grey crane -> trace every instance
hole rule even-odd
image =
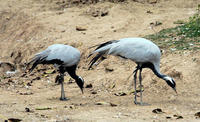
[[[97,60],[101,60],[101,61],[105,59],[104,55],[112,55],[121,57],[125,59],[129,59],[135,62],[137,65],[136,69],[133,71],[134,77],[134,84],[135,92],[134,103],[137,104],[144,105],[143,101],[142,100],[142,75],[141,77],[142,69],[145,68],[149,68],[153,71],[156,76],[166,81],[167,84],[171,87],[172,87],[175,92],[176,92],[176,84],[174,80],[170,77],[161,73],[160,70],[160,61],[161,53],[159,47],[151,41],[143,38],[124,38],[119,40],[115,40],[109,41],[95,46],[99,46],[88,56],[88,59],[91,55],[95,55],[92,59],[89,64],[90,64],[89,69],[94,65]],[[140,102],[137,102],[136,87],[136,85],[137,73],[139,69],[139,73],[140,93]]]
[[[62,44],[53,44],[43,51],[36,54],[28,64],[32,64],[32,66],[29,70],[29,72],[33,72],[31,71],[39,64],[53,64],[60,74],[61,75],[57,75],[56,79],[56,83],[57,82],[61,84],[61,95],[60,100],[67,100],[66,96],[65,98],[64,87],[64,83],[63,85],[64,79],[64,73],[67,72],[75,81],[83,93],[83,89],[84,81],[81,77],[76,75],[76,69],[78,64],[80,60],[80,54],[79,50],[71,46]]]

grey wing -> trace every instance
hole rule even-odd
[[[132,60],[136,62],[148,62],[153,56],[151,55],[155,55],[149,50],[149,48],[143,45],[136,44],[132,43],[122,43],[124,44],[119,44],[114,46],[109,50],[108,54],[113,55],[119,56],[124,58]]]
[[[44,61],[45,61],[48,56],[50,52],[51,51],[47,49],[41,52],[36,54],[31,60],[28,64],[28,65],[33,64],[31,68],[29,69],[29,73],[30,72],[39,64]]]
[[[56,48],[57,49],[52,50],[46,59],[48,61],[53,59],[57,59],[61,61],[62,61],[65,66],[70,66],[78,64],[78,63],[80,60],[80,53],[78,49],[77,51],[77,49],[70,46],[65,45],[63,46],[62,44],[61,46]]]
[[[72,48],[70,49],[66,52],[66,56],[62,57],[63,59],[64,61],[65,59],[64,64],[65,66],[69,66],[78,65],[78,64],[80,60],[81,55],[80,54],[79,50],[75,49],[76,48]]]

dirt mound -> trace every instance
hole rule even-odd
[[[15,64],[21,63],[22,58],[20,57],[25,57],[24,51],[31,47],[26,47],[25,45],[32,42],[32,41],[37,39],[40,35],[42,28],[43,27],[39,24],[37,24],[35,18],[31,17],[23,12],[17,11],[9,11],[9,12],[5,10],[6,11],[1,12],[0,15],[1,16],[0,23],[1,28],[0,31],[1,35],[0,33],[1,44],[0,46],[2,53],[1,51],[1,55],[2,59],[6,58],[9,59],[14,58],[13,61]]]

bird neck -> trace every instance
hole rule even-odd
[[[68,73],[74,80],[78,80],[79,78],[80,77],[76,75],[76,66],[71,66],[73,67],[69,67],[66,69]]]
[[[167,76],[161,73],[159,72],[161,71],[159,71],[154,68],[155,69],[152,69],[155,75],[160,78],[164,80],[165,80],[164,77]]]
[[[68,73],[74,80],[78,80],[79,76],[77,76],[75,71],[71,72],[68,72]]]
[[[156,76],[164,80],[166,80],[163,78],[167,75],[165,75],[160,72],[160,68],[159,65],[153,64],[149,67],[152,71],[153,71]]]

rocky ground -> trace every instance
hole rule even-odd
[[[197,0],[131,0],[120,2],[116,1],[112,2],[108,1],[93,3],[76,0],[69,2],[62,0],[2,0],[0,6],[0,49],[1,53],[0,58],[0,121],[12,118],[20,119],[25,122],[53,121],[73,121],[77,122],[88,121],[107,121],[111,122],[132,121],[155,121],[199,121],[200,102],[199,98],[200,62],[199,50],[191,51],[185,50],[172,52],[163,50],[161,62],[161,71],[165,74],[172,76],[175,80],[177,84],[177,94],[162,80],[156,77],[149,68],[143,71],[144,101],[151,105],[145,106],[138,106],[133,103],[132,82],[132,77],[129,78],[136,65],[130,61],[111,56],[92,70],[87,71],[89,61],[87,58],[88,54],[93,50],[88,47],[110,40],[128,37],[142,37],[146,35],[155,33],[163,29],[177,26],[174,22],[178,20],[186,20],[195,13],[199,1]],[[66,101],[60,101],[60,86],[55,83],[56,74],[51,66],[39,66],[30,74],[25,72],[26,64],[34,54],[55,43],[69,44],[79,49],[82,54],[81,61],[77,70],[77,74],[83,77],[85,81],[84,95],[72,79],[67,74],[65,77],[65,93],[70,100]],[[156,112],[151,112],[156,109]]]

